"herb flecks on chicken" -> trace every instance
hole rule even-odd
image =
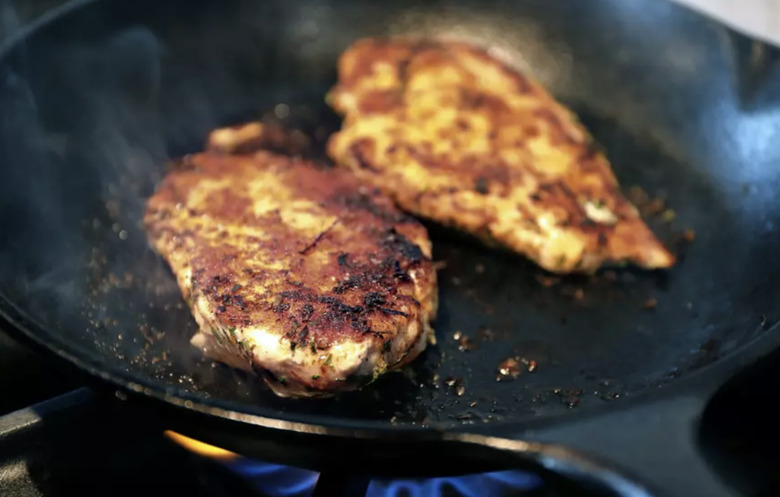
[[[431,260],[431,244],[423,226],[397,209],[391,200],[375,189],[361,186],[348,172],[264,151],[235,155],[213,152],[189,155],[170,171],[149,201],[144,221],[153,246],[167,261],[200,329],[191,341],[213,359],[261,375],[276,395],[296,397],[326,396],[363,387],[385,372],[399,369],[417,357],[433,337],[431,324],[437,309],[437,283]]]

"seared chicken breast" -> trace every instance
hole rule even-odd
[[[363,387],[385,372],[397,370],[417,357],[433,337],[432,322],[437,309],[437,278],[431,260],[431,244],[423,226],[397,209],[391,200],[374,188],[363,187],[346,171],[264,151],[233,155],[212,150],[187,156],[169,172],[148,202],[144,220],[153,248],[167,261],[200,329],[191,341],[207,356],[234,367],[259,374],[277,395],[285,397],[322,397]]]
[[[359,40],[347,49],[338,60],[338,82],[327,95],[329,104],[344,117],[342,128],[329,139],[328,154],[336,162],[391,196],[401,208],[411,213],[466,231],[493,245],[502,245],[531,259],[546,270],[557,273],[592,272],[605,265],[632,263],[644,268],[670,268],[676,261],[643,221],[636,208],[622,194],[607,158],[595,148],[586,130],[568,110],[533,80],[477,47],[458,41],[440,41],[405,38],[373,38]]]

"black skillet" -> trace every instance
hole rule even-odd
[[[618,495],[641,495],[642,490],[598,461],[606,461],[673,495],[731,495],[698,454],[695,420],[714,391],[736,372],[773,350],[780,338],[772,329],[780,311],[780,122],[780,82],[771,61],[777,51],[668,2],[647,0],[536,1],[373,2],[309,0],[298,2],[216,2],[78,1],[48,16],[4,49],[0,63],[0,194],[3,202],[0,247],[0,313],[10,331],[130,396],[132,403],[164,417],[166,425],[212,443],[270,460],[320,468],[421,473],[470,471],[525,463],[602,483]],[[255,118],[276,119],[310,133],[321,143],[340,123],[324,104],[323,95],[333,82],[335,57],[358,36],[407,32],[460,34],[507,50],[577,113],[607,153],[623,186],[639,185],[652,196],[664,196],[671,213],[647,218],[656,232],[682,256],[678,266],[667,272],[645,272],[627,268],[589,278],[571,277],[554,282],[521,257],[495,251],[431,225],[436,258],[448,264],[441,272],[441,308],[436,325],[439,342],[405,372],[384,378],[363,391],[325,402],[275,399],[257,380],[203,360],[187,344],[195,328],[164,262],[150,250],[138,220],[168,158],[199,149],[207,132],[216,126]],[[516,355],[524,371],[519,378],[497,381],[499,362]],[[692,244],[676,241],[686,228],[696,231]],[[595,457],[584,460],[569,448]],[[456,331],[472,341],[455,340]]]

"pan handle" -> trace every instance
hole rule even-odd
[[[459,442],[472,444],[487,452],[484,457],[494,457],[506,464],[508,458],[524,463],[532,462],[565,479],[586,485],[612,497],[733,497],[738,494],[726,485],[704,459],[698,447],[698,419],[706,404],[706,398],[681,396],[603,414],[536,431],[525,431],[505,438],[468,434],[453,434]]]

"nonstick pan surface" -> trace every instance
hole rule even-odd
[[[780,84],[769,83],[747,99],[735,85],[740,68],[732,64],[732,33],[668,2],[607,0],[583,2],[503,1],[412,3],[309,0],[302,2],[86,2],[7,46],[0,64],[0,197],[3,202],[0,245],[0,307],[5,320],[24,337],[117,386],[203,412],[215,407],[233,421],[268,423],[280,421],[366,429],[437,429],[572,419],[597,408],[619,409],[645,394],[661,392],[684,377],[764,338],[778,316],[780,260],[780,115],[775,104]],[[505,50],[577,113],[610,158],[623,187],[639,186],[653,198],[665,198],[665,214],[647,217],[653,229],[681,258],[670,271],[649,272],[626,268],[587,277],[552,278],[521,257],[488,248],[430,224],[435,259],[447,263],[440,273],[441,309],[435,324],[438,342],[404,372],[387,376],[364,390],[332,400],[277,399],[257,379],[205,360],[188,343],[196,327],[163,260],[150,249],[140,221],[146,200],[160,180],[167,160],[201,148],[207,132],[215,127],[251,119],[274,120],[309,133],[321,144],[340,122],[324,103],[324,94],[334,82],[337,55],[359,36],[412,32],[455,33]],[[521,363],[520,377],[499,381],[499,364],[513,356]],[[693,242],[679,242],[686,229],[696,233]]]

